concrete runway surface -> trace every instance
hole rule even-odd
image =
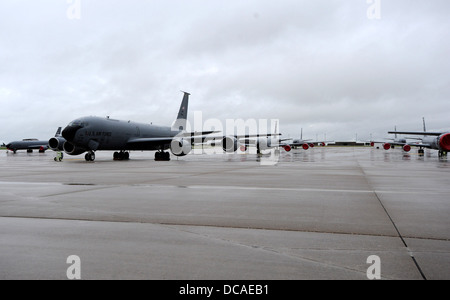
[[[154,152],[131,152],[129,161],[113,161],[111,152],[97,152],[95,162],[86,162],[83,156],[65,156],[62,162],[54,162],[55,152],[35,153],[0,151],[0,279],[68,279],[68,269],[75,267],[81,279],[270,280],[333,279],[351,280],[368,279],[368,274],[379,274],[382,279],[450,279],[450,160],[438,158],[436,151],[426,151],[425,156],[419,156],[414,150],[408,155],[397,149],[388,151],[367,147],[318,147],[307,150],[281,151],[279,157],[273,154],[260,157],[253,153],[224,154],[220,153],[193,154],[166,162],[153,160]],[[78,256],[79,262],[66,260],[72,255]],[[380,261],[367,261],[374,254]]]

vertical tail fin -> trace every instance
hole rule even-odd
[[[425,118],[423,116],[423,131],[426,132]]]
[[[177,117],[177,119],[173,122],[172,127],[171,125],[173,131],[182,131],[186,130],[187,117],[188,109],[188,103],[190,94],[186,92],[182,91],[184,93],[183,97]]]
[[[62,127],[58,127],[58,128],[55,134],[55,137],[57,137],[61,136],[61,131]]]

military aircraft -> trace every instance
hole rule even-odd
[[[246,137],[239,139],[240,149],[243,152],[245,152],[249,146],[256,146],[257,154],[261,154],[261,151],[264,150],[281,147],[287,152],[291,151],[292,147],[287,143],[285,143],[286,140],[290,140],[290,138],[281,139],[277,136],[273,137],[274,136],[266,136],[262,137],[258,137],[255,139],[253,139]],[[272,135],[280,135],[277,132],[277,122],[275,125],[275,133]]]
[[[288,144],[293,148],[296,148],[300,146],[305,150],[308,150],[309,148],[313,148],[315,145],[324,146],[328,143],[332,143],[334,141],[328,141],[324,140],[320,141],[320,140],[315,141],[311,141],[311,139],[303,139],[303,130],[301,127],[301,131],[300,138],[298,139],[292,139],[292,142]]]
[[[427,132],[399,131],[390,131],[389,134],[397,134],[418,135],[422,135],[425,137],[421,138],[421,143],[410,143],[411,146],[419,147],[419,154],[423,154],[424,152],[423,148],[427,148],[436,150],[440,151],[438,153],[439,157],[446,156],[450,148],[450,132]]]
[[[422,141],[417,143],[410,143],[405,146],[410,146],[419,147],[419,154],[424,154],[424,148],[434,149],[439,151],[438,153],[439,157],[446,156],[448,151],[450,151],[450,132],[428,132],[426,129],[425,118],[423,118],[423,132],[403,131],[390,131],[387,133],[398,135],[396,134],[419,135],[423,135],[423,138],[413,137],[408,137],[404,139],[413,139]]]
[[[397,146],[401,146],[402,148],[405,152],[409,152],[411,149],[411,143],[408,142],[406,138],[398,138],[396,133],[394,139],[390,138],[386,138],[392,141],[370,141],[372,147],[376,143],[382,143],[385,150],[394,149],[396,145]],[[396,132],[396,125],[393,132]],[[410,139],[412,138],[407,138]]]
[[[43,153],[49,148],[48,143],[48,141],[46,141],[35,139],[24,139],[21,141],[15,141],[11,142],[6,145],[6,148],[14,153],[18,150],[25,150],[29,153],[33,152],[33,149],[39,149],[39,153]],[[61,132],[61,128],[60,126],[56,132],[55,137],[59,137]]]
[[[116,151],[113,155],[114,160],[120,160],[129,159],[129,151],[138,150],[142,151],[144,150],[157,151],[155,154],[155,160],[170,160],[170,153],[164,151],[170,149],[171,153],[176,156],[186,156],[192,149],[192,144],[206,141],[219,139],[223,150],[227,152],[233,152],[237,150],[240,138],[267,136],[271,136],[276,134],[257,134],[241,136],[211,136],[215,131],[191,132],[186,131],[188,104],[190,94],[186,92],[182,92],[184,93],[177,117],[171,126],[161,126],[150,124],[119,120],[92,116],[79,118],[69,123],[62,132],[63,139],[53,139],[49,142],[53,148],[62,148],[68,155],[79,155],[86,152],[85,157],[86,161],[95,161],[95,151],[102,150]]]

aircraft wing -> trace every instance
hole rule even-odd
[[[439,136],[443,134],[442,132],[405,132],[393,131],[389,131],[388,134],[406,134],[417,135],[421,135],[428,136],[426,135],[433,136]]]
[[[130,147],[134,148],[138,146],[143,149],[149,149],[149,150],[161,145],[169,144],[173,139],[173,137],[158,137],[156,138],[135,138],[128,140],[127,144],[127,148]]]
[[[133,138],[127,141],[127,148],[130,147],[134,148],[139,147],[139,149],[152,149],[156,148],[161,145],[165,145],[169,144],[173,139],[177,137],[181,138],[185,140],[190,140],[191,143],[195,143],[199,144],[204,143],[211,140],[216,140],[225,138],[226,136],[221,135],[219,136],[212,136],[208,134],[216,132],[214,131],[206,131],[204,132],[190,132],[182,133],[174,137],[164,137],[142,138]],[[239,135],[235,137],[238,139],[242,138],[257,137],[265,137],[275,135],[282,135],[280,134],[255,134],[251,135]]]
[[[282,135],[279,133],[272,133],[268,134],[257,134],[239,135],[230,136],[230,137],[234,137],[239,140],[243,139],[247,139],[261,137],[277,136]],[[205,137],[205,141],[222,139],[228,137],[228,136],[221,135],[219,136],[207,136]],[[199,137],[195,137],[193,138],[197,138]]]
[[[306,143],[309,144],[306,140],[301,141],[303,142],[298,142],[294,143],[293,141],[293,143],[289,143],[290,146],[295,146],[293,147],[301,146]]]
[[[40,149],[42,148],[46,150],[47,148],[48,150],[48,145],[41,144],[43,145],[29,145],[23,148],[24,149]]]
[[[429,144],[418,143],[416,144],[408,144],[408,145],[417,147],[426,148],[431,148],[431,145]]]
[[[181,137],[196,137],[200,136],[207,135],[214,133],[217,133],[221,131],[202,131],[200,132],[189,132],[181,133],[176,136]]]

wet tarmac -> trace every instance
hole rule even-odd
[[[438,158],[436,151],[427,151],[423,157],[413,151],[407,154],[398,149],[388,151],[367,147],[322,147],[306,150],[281,151],[278,157],[272,152],[261,157],[253,153],[226,154],[210,149],[204,154],[193,154],[166,162],[153,160],[154,152],[132,152],[128,161],[113,161],[111,152],[97,152],[95,162],[86,162],[83,156],[65,156],[62,162],[54,162],[55,152],[35,153],[0,151],[0,279],[67,279],[71,264],[67,259],[73,254],[81,260],[77,265],[81,279],[157,279],[230,280],[365,279],[378,272],[382,279],[450,279],[450,160]],[[374,256],[379,258],[379,264],[369,260]]]

